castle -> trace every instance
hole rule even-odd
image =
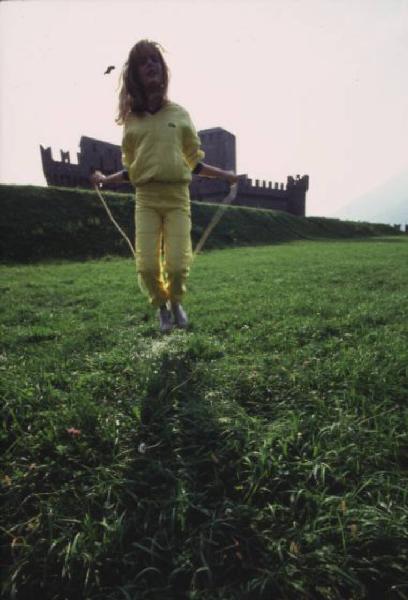
[[[82,135],[80,141],[80,150],[77,154],[78,164],[70,163],[70,153],[61,150],[61,160],[57,161],[52,158],[51,148],[40,147],[44,175],[48,185],[69,187],[92,188],[88,177],[97,169],[108,175],[122,169],[120,146]],[[246,175],[239,175],[238,194],[233,204],[244,206],[284,211],[299,216],[305,216],[305,204],[309,181],[308,175],[292,177],[288,175],[286,184],[267,181],[253,180]],[[205,162],[225,170],[236,171],[236,140],[233,134],[219,127],[198,131],[205,157]],[[226,182],[194,175],[190,187],[191,200],[218,203],[225,197],[229,188]],[[108,188],[121,192],[133,192],[134,188],[129,183]]]

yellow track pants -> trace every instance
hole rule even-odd
[[[149,298],[152,305],[157,306],[165,304],[167,300],[174,302],[179,302],[186,290],[185,284],[192,259],[191,230],[191,214],[189,190],[188,184],[178,183],[165,184],[152,182],[138,187],[136,193],[135,225],[136,235],[136,266],[140,288]]]

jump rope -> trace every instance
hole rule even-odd
[[[238,183],[234,183],[230,187],[229,193],[227,195],[222,201],[213,216],[211,220],[204,231],[193,252],[193,260],[201,251],[211,232],[221,219],[226,209],[236,198],[238,187]],[[136,258],[135,248],[129,238],[114,218],[97,184],[95,184],[94,188],[98,196],[110,219],[120,234],[127,243],[134,258]]]

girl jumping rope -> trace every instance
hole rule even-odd
[[[108,176],[96,170],[90,181],[97,186],[122,183],[129,180],[136,189],[136,206],[135,210],[136,236],[135,252],[139,286],[148,296],[152,305],[157,307],[161,332],[168,332],[175,326],[186,329],[188,322],[187,315],[181,304],[192,259],[191,228],[191,216],[189,188],[193,173],[201,176],[221,178],[232,184],[237,182],[238,178],[235,174],[203,163],[204,153],[200,147],[200,141],[188,112],[183,107],[167,99],[169,75],[159,44],[148,40],[142,40],[134,45],[122,70],[117,123],[123,126],[122,151],[122,162],[125,169]]]

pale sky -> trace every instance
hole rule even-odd
[[[130,0],[126,1],[72,0],[0,1],[0,183],[45,185],[38,146],[51,146],[54,159],[60,160],[60,149],[68,150],[74,163],[81,134],[120,145],[123,131],[115,122],[119,71],[136,41],[146,38],[161,42],[171,74],[168,97],[188,109],[198,130],[219,126],[235,134],[237,142],[237,172],[256,178],[286,183],[287,175],[310,174],[310,189],[307,196],[307,215],[327,215],[408,167],[408,0]],[[117,66],[109,75],[103,75],[108,64]]]

